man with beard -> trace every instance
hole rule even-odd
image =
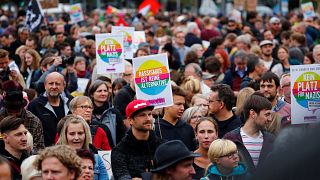
[[[69,112],[68,104],[72,97],[68,97],[64,92],[65,83],[64,76],[57,72],[52,72],[46,76],[44,84],[45,88],[45,92],[37,98],[30,102],[28,109],[30,111],[39,118],[42,123],[44,135],[45,146],[50,146],[54,144],[55,137],[57,124],[59,120],[68,114]]]
[[[196,148],[196,143],[194,142],[195,136],[193,128],[188,124],[185,122],[181,120],[182,115],[184,111],[185,99],[186,95],[184,91],[178,87],[176,86],[172,86],[173,101],[173,105],[168,107],[164,107],[164,115],[162,119],[157,119],[155,123],[155,131],[158,137],[162,139],[171,140],[180,140],[187,146],[190,151],[194,151]]]
[[[231,140],[236,144],[239,152],[240,161],[242,161],[247,167],[249,172],[252,172],[257,167],[261,166],[261,165],[271,151],[273,146],[274,136],[266,131],[265,130],[268,124],[272,121],[271,116],[271,112],[272,106],[270,102],[260,93],[257,92],[248,97],[248,98],[244,104],[243,111],[245,122],[243,126],[236,129],[226,134],[223,138]]]
[[[272,110],[276,112],[279,114],[281,118],[286,117],[290,117],[291,113],[291,105],[284,101],[278,99],[278,98],[277,94],[280,88],[280,82],[279,77],[275,74],[271,72],[267,72],[261,77],[260,86],[260,92],[271,102],[272,106]]]
[[[144,100],[134,100],[127,105],[126,110],[126,115],[129,120],[131,127],[128,131],[126,135],[117,145],[112,151],[111,156],[111,163],[113,174],[115,179],[128,179],[141,178],[141,173],[148,172],[154,168],[154,164],[153,159],[155,152],[157,148],[162,142],[162,140],[155,136],[156,135],[152,132],[153,124],[152,110],[155,108],[150,103]]]
[[[281,64],[279,60],[273,58],[272,55],[272,51],[274,47],[273,42],[269,40],[263,40],[259,45],[262,51],[261,60],[263,60],[264,63],[266,68],[270,71],[274,73],[279,77],[282,75],[283,71],[282,65]]]
[[[2,140],[0,150],[0,156],[2,156],[8,160],[11,167],[13,177],[11,178],[14,179],[21,179],[21,170],[20,168],[22,161],[28,157],[27,150],[27,130],[24,125],[24,120],[13,116],[7,116],[7,117],[3,119],[0,123],[0,133],[1,131]],[[4,168],[0,170],[0,171],[4,171],[5,169]]]

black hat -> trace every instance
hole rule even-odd
[[[23,94],[22,91],[16,90],[12,91],[7,91],[3,101],[3,106],[7,109],[20,109],[27,105],[27,101],[23,98]]]
[[[173,140],[164,143],[160,145],[157,149],[155,153],[155,160],[157,165],[157,169],[152,169],[151,172],[157,172],[162,170],[174,164],[187,158],[192,158],[201,156],[200,155],[200,154],[189,151],[185,144],[182,141],[178,140]]]

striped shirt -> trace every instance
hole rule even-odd
[[[257,166],[259,160],[260,154],[262,148],[263,142],[263,135],[261,131],[259,131],[259,133],[258,137],[251,137],[246,134],[241,127],[240,132],[242,139],[244,145],[248,151],[252,159],[255,166]]]

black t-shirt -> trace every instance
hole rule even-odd
[[[61,99],[60,102],[59,106],[52,106],[53,109],[56,115],[58,120],[63,119],[61,118],[65,117],[65,113],[63,105],[63,101]]]
[[[233,116],[230,118],[224,121],[220,121],[215,118],[214,118],[216,121],[218,125],[219,130],[218,135],[219,138],[221,138],[227,133],[241,126],[242,124],[242,123],[239,117],[237,117],[234,113]]]

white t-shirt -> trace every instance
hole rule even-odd
[[[271,72],[275,73],[279,78],[280,78],[283,73],[283,68],[281,64],[282,63],[277,63],[279,64],[274,65],[271,70]],[[269,70],[272,64],[273,60],[271,61],[266,61],[262,59],[261,59],[267,69]]]
[[[251,137],[244,132],[242,128],[241,127],[240,132],[242,139],[244,145],[248,151],[252,159],[255,166],[257,166],[259,160],[260,154],[262,148],[263,142],[263,135],[261,131],[259,133],[258,137]]]

